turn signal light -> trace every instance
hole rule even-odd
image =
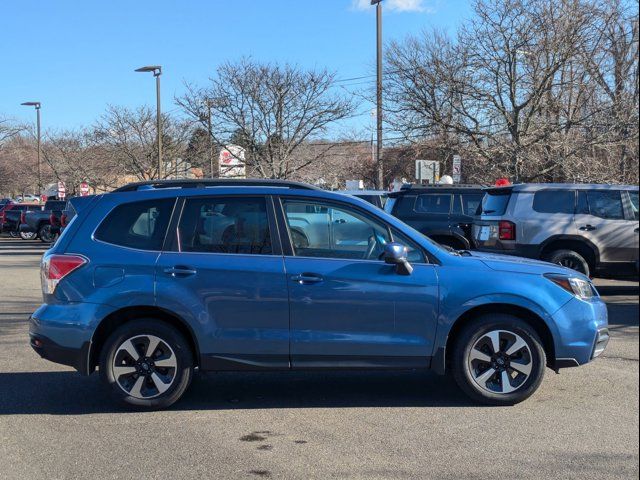
[[[46,294],[52,294],[60,281],[69,274],[87,263],[87,259],[79,255],[55,255],[44,256],[41,267],[41,279],[43,292]]]

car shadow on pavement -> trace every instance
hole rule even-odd
[[[217,373],[197,374],[190,388],[182,399],[170,409],[175,410],[227,410],[293,408],[337,408],[450,407],[477,406],[459,391],[455,384],[447,377],[441,377],[429,372],[363,372],[352,371],[348,372],[276,372],[254,373]],[[0,373],[0,415],[25,415],[32,414],[75,415],[135,411],[117,403],[95,373],[89,378],[70,372],[22,372]]]

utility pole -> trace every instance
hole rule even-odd
[[[212,135],[213,135],[212,128],[212,122],[211,103],[210,99],[206,98],[207,114],[207,122],[208,144],[208,155],[210,166],[210,177],[214,178],[213,148]]]
[[[382,0],[371,0],[371,5],[376,5],[376,36],[377,50],[376,54],[377,72],[376,98],[377,118],[377,139],[376,156],[377,178],[377,189],[384,189],[384,169],[382,157],[383,139],[382,106],[382,75],[383,71],[382,66],[383,56],[382,45]]]

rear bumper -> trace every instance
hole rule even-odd
[[[73,367],[84,375],[89,374],[88,370],[87,361],[90,343],[86,342],[78,348],[68,347],[61,346],[46,336],[30,333],[30,346],[43,358],[53,362]]]

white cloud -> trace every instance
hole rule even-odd
[[[424,12],[429,10],[424,4],[426,0],[384,0],[383,5],[386,10],[401,12]],[[356,10],[367,10],[375,8],[371,6],[371,0],[352,0],[352,8]]]

